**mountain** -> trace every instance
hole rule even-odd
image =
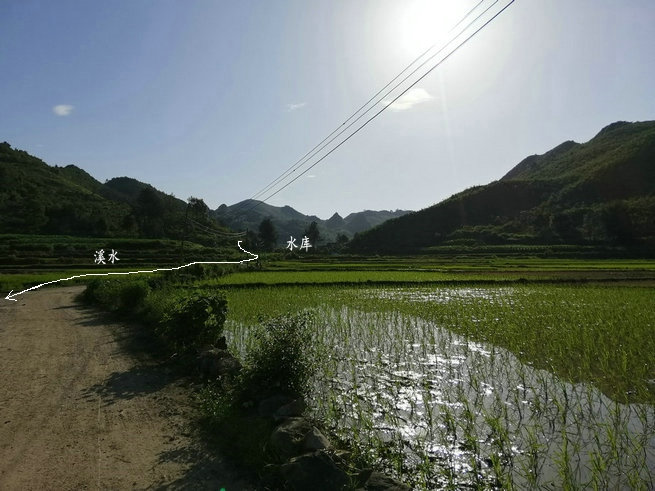
[[[255,201],[247,200],[232,206],[221,205],[216,211],[210,211],[202,201],[194,199],[195,205],[187,208],[187,202],[157,190],[149,184],[127,177],[117,177],[102,183],[77,166],[51,166],[24,151],[12,148],[8,142],[0,143],[0,234],[52,234],[97,237],[139,237],[180,239],[184,236],[198,243],[211,245],[218,241],[215,231],[222,231],[219,222],[235,230],[258,232],[259,225],[264,218],[271,218],[277,231],[278,244],[284,244],[290,234],[300,239],[313,221],[317,222],[322,242],[334,242],[339,235],[350,237],[356,233],[380,224],[385,220],[407,213],[403,211],[367,211],[350,214],[344,219],[337,214],[325,221],[313,215],[305,215],[288,206],[278,207]]]
[[[378,252],[391,253],[424,251],[434,246],[488,244],[591,244],[618,245],[655,244],[655,121],[642,122],[618,122],[608,125],[587,143],[565,142],[542,155],[533,155],[520,162],[499,180],[486,185],[470,188],[426,209],[393,219],[354,237],[349,248],[356,252]]]
[[[0,233],[35,234],[52,234],[82,236],[127,237],[143,237],[181,239],[183,233],[187,203],[164,193],[145,183],[126,177],[115,178],[103,184],[78,167],[71,165],[63,167],[51,166],[24,151],[12,148],[9,143],[4,142],[0,144]],[[192,230],[189,235],[201,243],[210,241],[206,233]],[[206,217],[194,216],[207,226],[218,227]]]
[[[277,207],[255,200],[246,200],[230,206],[223,204],[213,211],[212,215],[224,225],[236,230],[248,230],[257,232],[260,224],[265,218],[270,218],[276,230],[278,244],[283,244],[289,236],[302,237],[311,223],[316,221],[321,237],[321,243],[334,242],[340,234],[349,238],[356,233],[366,230],[378,225],[391,218],[399,217],[410,212],[401,210],[391,211],[374,211],[368,210],[356,213],[351,213],[343,219],[337,212],[329,220],[323,220],[313,215],[305,215],[289,206]]]

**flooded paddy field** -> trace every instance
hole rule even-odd
[[[306,345],[316,356],[317,369],[310,404],[313,414],[351,447],[354,460],[377,463],[416,488],[517,488],[521,489],[612,488],[652,489],[655,485],[655,367],[651,357],[655,349],[655,289],[642,287],[546,285],[513,286],[401,287],[278,287],[228,292],[230,310],[226,327],[232,349],[245,353],[249,344],[249,332],[259,316],[306,310],[312,312],[312,335]]]

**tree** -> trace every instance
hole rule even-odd
[[[197,198],[192,196],[187,199],[190,212],[194,219],[201,221],[205,220],[209,212],[209,207],[205,203],[203,199]]]
[[[608,236],[609,240],[617,244],[630,244],[634,242],[634,229],[629,210],[625,202],[612,202],[605,206],[602,213],[602,217]]]
[[[137,196],[136,203],[138,213],[142,216],[154,219],[163,217],[164,211],[164,205],[162,200],[155,189],[149,186],[142,189]]]
[[[163,234],[163,230],[165,209],[163,201],[154,188],[147,187],[142,189],[137,197],[136,204],[136,211],[139,218],[140,229],[143,234],[150,237],[158,237]]]
[[[262,220],[259,226],[259,239],[262,244],[262,248],[266,251],[271,251],[275,247],[277,239],[277,234],[273,223],[271,218],[266,218]]]
[[[304,235],[308,238],[310,243],[312,247],[316,247],[317,242],[320,238],[320,234],[317,223],[316,221],[312,221],[308,228],[305,230]]]

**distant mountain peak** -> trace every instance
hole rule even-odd
[[[336,211],[329,220],[323,220],[314,215],[306,215],[287,205],[279,207],[252,200],[246,200],[234,205],[228,206],[222,206],[213,212],[215,216],[231,227],[240,230],[248,229],[257,230],[259,225],[264,218],[270,218],[275,226],[279,240],[290,235],[296,237],[301,236],[310,224],[315,221],[319,227],[323,241],[328,242],[335,240],[338,235],[351,236],[356,233],[366,230],[387,220],[408,213],[398,210],[396,212],[367,210],[363,212],[349,214],[345,220]],[[258,207],[252,207],[254,203],[258,203]]]
[[[339,215],[340,214],[336,212],[325,222],[331,227],[338,227],[343,226],[344,223],[344,219]]]
[[[632,125],[632,123],[625,121],[617,121],[610,124],[601,129],[598,133],[594,138],[602,137],[615,131],[622,128],[628,127]]]
[[[558,156],[563,155],[580,145],[580,144],[571,140],[567,140],[541,155],[533,155],[529,156],[524,159],[507,173],[501,180],[530,178],[532,174],[542,169],[544,165],[551,161]]]

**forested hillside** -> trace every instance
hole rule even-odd
[[[127,177],[114,178],[103,184],[78,167],[71,165],[63,167],[51,166],[21,150],[13,149],[8,142],[0,143],[0,234],[48,234],[82,236],[161,238],[180,239],[185,232],[186,202],[157,190],[150,185]],[[192,199],[188,215],[201,224],[218,229],[218,225],[208,215],[208,209],[202,200]],[[200,243],[212,241],[212,237],[201,230],[187,227],[186,234]]]
[[[470,188],[426,209],[387,222],[354,238],[350,248],[357,252],[400,252],[425,250],[433,246],[489,244],[549,244],[642,245],[655,244],[655,121],[634,123],[618,122],[606,127],[587,143],[565,142],[545,154],[530,156],[511,169],[504,177],[487,185]]]

